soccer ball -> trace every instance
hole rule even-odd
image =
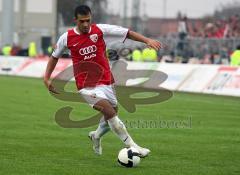
[[[138,150],[135,148],[132,147],[128,148],[124,148],[121,150],[120,151],[118,155],[118,163],[123,166],[126,167],[133,167],[137,166],[140,162],[140,159]]]

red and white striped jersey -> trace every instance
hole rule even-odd
[[[77,32],[76,28],[70,29],[61,36],[58,41],[55,49],[51,56],[58,58],[62,56],[63,52],[67,49],[69,49],[73,64],[74,75],[76,82],[77,87],[79,90],[86,87],[94,87],[101,84],[108,85],[114,83],[114,81],[106,54],[106,35],[117,35],[120,42],[124,42],[128,33],[128,29],[119,26],[104,24],[92,24],[88,33],[86,34],[81,34]]]

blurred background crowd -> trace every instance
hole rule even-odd
[[[123,58],[129,61],[153,61],[175,63],[212,64],[240,65],[240,3],[233,2],[223,5],[210,15],[204,16],[200,18],[190,18],[185,14],[179,11],[174,18],[164,17],[159,18],[155,17],[148,17],[144,11],[140,13],[140,0],[132,0],[131,4],[125,0],[123,0],[122,6],[123,12],[121,16],[120,13],[108,10],[108,0],[75,0],[71,1],[65,0],[43,0],[34,4],[27,0],[21,0],[12,10],[12,17],[16,16],[15,21],[11,21],[13,27],[5,29],[6,31],[12,30],[12,43],[4,42],[4,28],[1,31],[0,55],[25,56],[35,57],[38,56],[47,56],[51,54],[54,48],[54,44],[59,36],[69,28],[74,26],[73,13],[74,7],[80,3],[89,5],[93,11],[94,17],[93,21],[96,23],[106,23],[124,26],[148,36],[160,40],[169,47],[158,52],[154,50],[146,48],[143,44],[127,41],[124,45],[120,43],[109,43],[107,52],[110,60]],[[127,15],[126,8],[132,8],[132,16]],[[1,23],[4,23],[4,13],[0,13]],[[68,58],[70,56],[66,53],[64,57]],[[16,0],[9,0],[14,4]],[[45,8],[48,4],[52,7]],[[113,38],[116,36],[110,36]]]

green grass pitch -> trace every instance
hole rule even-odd
[[[227,175],[240,174],[240,98],[197,94],[179,93],[175,92],[173,97],[165,102],[158,104],[143,106],[137,106],[137,111],[134,113],[129,113],[120,107],[119,115],[122,120],[126,122],[133,122],[140,121],[140,126],[128,127],[129,132],[138,144],[150,148],[152,152],[150,156],[141,160],[139,167],[128,169],[119,166],[116,161],[118,152],[124,146],[118,138],[111,132],[104,136],[103,141],[103,156],[97,156],[93,153],[90,141],[87,137],[88,132],[96,128],[96,126],[90,128],[78,129],[69,129],[63,128],[56,124],[54,117],[55,112],[61,107],[69,105],[75,107],[71,117],[74,120],[79,120],[96,113],[87,104],[71,103],[57,100],[49,94],[43,85],[42,80],[29,78],[0,76],[0,175],[75,175],[79,174],[90,175],[113,175],[128,174],[135,175],[139,174],[146,175],[174,174],[189,175]],[[148,121],[156,122],[163,121],[170,124],[176,122],[182,121],[186,123],[178,128],[173,125],[159,125],[156,127],[145,127]]]

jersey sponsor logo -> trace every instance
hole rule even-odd
[[[93,53],[97,51],[97,47],[94,45],[89,46],[84,48],[82,48],[79,50],[79,54],[83,56],[83,55],[87,55]]]
[[[98,40],[98,35],[96,34],[92,34],[91,36],[90,34],[90,38],[95,44]]]
[[[84,60],[86,60],[96,57],[96,54],[92,53],[94,54],[88,55],[90,56],[86,55],[84,58]]]

